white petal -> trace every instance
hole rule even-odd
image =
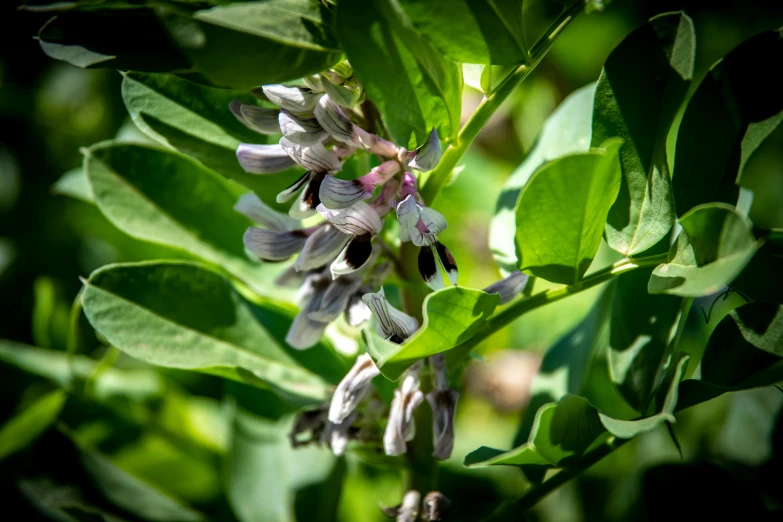
[[[500,297],[499,304],[505,304],[509,302],[523,291],[528,281],[529,276],[517,270],[506,277],[490,285],[483,290],[487,293],[498,293]]]
[[[289,214],[292,218],[299,219],[305,219],[316,214],[316,210],[320,203],[319,195],[319,191],[322,175],[314,175],[310,181],[300,193],[295,201],[289,210]]]
[[[373,250],[369,235],[355,236],[344,248],[330,266],[330,269],[333,279],[337,279],[340,275],[346,275],[357,271],[368,265],[368,263],[373,256]]]
[[[279,117],[279,126],[282,133],[291,142],[306,146],[310,146],[320,142],[327,137],[327,133],[314,118],[306,118],[300,117],[286,111],[281,111]]]
[[[291,87],[283,85],[275,84],[262,86],[263,93],[271,102],[283,109],[297,113],[304,113],[312,111],[321,95],[299,87]]]
[[[280,111],[277,109],[264,108],[242,102],[243,101],[235,100],[230,103],[230,108],[235,117],[242,123],[250,129],[263,134],[276,134],[280,133],[280,129],[278,121],[278,115]]]
[[[431,406],[433,418],[433,439],[434,447],[433,456],[440,460],[448,459],[451,455],[453,449],[454,439],[454,416],[457,402],[459,397],[459,393],[453,390],[445,389],[436,389],[427,395],[427,400]]]
[[[323,436],[328,444],[335,456],[342,456],[350,439],[350,428],[356,416],[355,411],[341,423],[327,422],[326,428]]]
[[[273,261],[279,261],[287,259],[301,250],[307,238],[306,234],[300,230],[280,232],[254,227],[249,227],[245,233],[243,239],[246,248],[261,259]]]
[[[295,165],[294,161],[279,144],[269,145],[240,144],[237,149],[236,154],[240,164],[245,172],[256,174],[265,174],[281,172]]]
[[[428,137],[427,141],[417,151],[416,155],[409,165],[410,167],[423,172],[429,171],[435,168],[439,162],[441,157],[441,148],[437,133],[434,128]]]
[[[385,337],[397,336],[401,341],[411,336],[419,327],[418,321],[414,318],[397,309],[390,305],[386,299],[383,287],[378,293],[368,293],[363,296],[363,301],[370,309],[378,322],[379,327]]]
[[[298,270],[309,270],[321,267],[331,262],[335,259],[351,238],[351,236],[343,233],[331,225],[326,224],[311,234],[308,238],[294,266]]]
[[[360,179],[352,180],[344,180],[336,178],[333,176],[326,176],[323,181],[320,188],[320,198],[325,207],[332,209],[340,209],[348,207],[360,201],[368,199],[372,196],[372,190],[368,191]]]
[[[406,491],[402,502],[398,509],[396,520],[396,522],[414,522],[418,519],[421,496],[419,492],[415,490]]]
[[[360,279],[339,278],[331,283],[325,292],[318,309],[310,313],[309,317],[314,320],[325,322],[330,322],[336,319],[346,308],[349,298],[358,290],[362,283]]]
[[[249,193],[241,196],[233,209],[244,215],[255,222],[275,231],[289,231],[294,230],[300,227],[300,223],[286,215],[274,210],[267,205],[254,193]]]
[[[355,327],[360,325],[366,321],[369,320],[372,314],[368,306],[365,304],[360,295],[356,294],[350,297],[344,313],[346,323],[350,326]]]
[[[286,342],[292,347],[300,350],[309,348],[317,344],[322,337],[324,333],[327,323],[313,320],[308,316],[311,312],[319,308],[324,295],[325,287],[319,276],[313,276],[307,278],[300,291],[300,298],[303,303],[302,307],[292,323],[286,336]]]
[[[333,102],[328,95],[322,97],[319,101],[314,110],[314,115],[321,126],[335,139],[341,142],[353,145],[360,145],[356,141],[354,133],[354,125],[334,101]]]
[[[311,172],[307,172],[304,174],[288,187],[276,195],[276,199],[277,203],[283,203],[288,201],[294,197],[302,187],[312,179],[313,175]]]
[[[317,209],[320,214],[337,228],[345,233],[358,236],[365,234],[376,235],[382,228],[382,222],[377,212],[369,205],[360,201],[349,207],[342,209],[328,209],[322,204],[318,205]]]
[[[336,389],[330,404],[328,419],[334,423],[341,423],[351,414],[370,388],[372,379],[380,374],[380,372],[368,354],[364,353],[358,356],[352,368],[339,384]]]
[[[335,172],[341,169],[341,162],[334,152],[326,149],[320,142],[310,146],[306,146],[295,143],[286,138],[280,139],[280,145],[285,152],[298,164],[308,170],[316,173],[327,172]]]
[[[458,270],[456,262],[451,253],[446,246],[439,242],[435,242],[434,246],[438,261],[443,270],[445,271],[452,285],[456,285],[458,280]]]
[[[400,238],[403,243],[411,240],[411,232],[416,233],[415,227],[420,217],[419,207],[415,200],[415,197],[411,194],[404,198],[397,206],[396,211],[400,229]]]
[[[384,448],[387,455],[394,456],[406,453],[406,442],[412,439],[415,434],[414,411],[424,400],[423,394],[419,388],[419,372],[423,363],[419,362],[410,367],[403,378],[401,385],[395,392],[384,437]]]
[[[423,280],[431,289],[436,291],[445,287],[443,276],[439,262],[436,261],[436,255],[433,247],[426,246],[421,248],[418,257],[418,268]]]

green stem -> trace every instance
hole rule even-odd
[[[431,172],[420,191],[421,196],[426,204],[431,205],[447,182],[451,173],[490,118],[505,100],[524,79],[530,74],[546,55],[551,48],[555,39],[570,21],[584,9],[584,2],[576,1],[564,11],[550,27],[549,31],[530,49],[530,62],[520,66],[503,79],[496,89],[486,97],[460,131],[456,140],[445,151],[437,167]]]

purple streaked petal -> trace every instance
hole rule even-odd
[[[267,135],[280,133],[280,129],[278,121],[279,109],[264,108],[249,104],[238,100],[233,100],[229,106],[236,119],[252,130]]]
[[[307,238],[307,233],[301,230],[280,232],[254,227],[249,227],[245,233],[243,239],[245,247],[251,252],[263,260],[280,261],[287,259],[301,250]]]
[[[280,139],[280,145],[285,152],[298,164],[308,170],[316,173],[333,172],[339,171],[342,165],[336,154],[331,151],[326,149],[320,142],[310,146],[306,146],[295,143],[286,138]]]
[[[352,206],[342,209],[328,209],[322,204],[318,205],[317,210],[324,218],[341,231],[345,233],[357,236],[366,234],[375,235],[381,230],[383,225],[380,217],[375,209],[362,201],[354,203]]]
[[[326,94],[319,101],[314,110],[314,115],[319,123],[334,139],[347,144],[356,146],[361,144],[357,140],[354,130],[355,126],[334,101]]]
[[[316,119],[300,117],[286,111],[281,111],[279,117],[279,126],[280,130],[285,137],[292,142],[300,145],[309,146],[315,145],[327,137],[327,133],[320,125]]]
[[[249,193],[241,196],[233,209],[244,215],[253,221],[275,231],[291,231],[300,228],[300,223],[286,215],[276,211],[267,205],[254,193]]]
[[[276,199],[277,203],[283,203],[288,201],[293,198],[306,183],[309,182],[314,175],[309,171],[304,174],[288,187],[276,195]]]
[[[240,164],[245,172],[256,174],[267,174],[280,172],[294,166],[295,162],[283,149],[279,144],[267,145],[245,144],[240,144],[237,149],[236,154]]]
[[[262,86],[263,93],[270,101],[279,107],[288,111],[296,113],[307,113],[312,111],[320,98],[321,94],[312,92],[308,89],[297,87],[293,87],[277,84]]]
[[[363,301],[370,308],[378,323],[379,333],[383,336],[389,338],[397,338],[401,342],[414,334],[419,327],[418,321],[414,318],[397,309],[390,305],[386,299],[383,287],[378,293],[368,293],[363,295]]]
[[[310,270],[324,266],[332,262],[342,250],[351,238],[351,236],[340,231],[329,224],[325,224],[310,235],[307,240],[294,266],[296,270]]]
[[[318,310],[311,312],[309,316],[311,319],[323,322],[330,322],[335,320],[344,311],[351,296],[358,290],[362,283],[360,279],[339,278],[333,281],[326,290]]]
[[[529,278],[528,274],[524,274],[517,270],[512,273],[508,276],[486,287],[483,291],[487,293],[496,293],[500,295],[499,305],[507,304],[524,290]]]
[[[411,168],[424,172],[430,171],[436,167],[440,160],[441,156],[441,148],[437,133],[435,129],[433,129],[425,142],[421,147],[417,149],[415,157],[409,164]]]
[[[433,418],[433,440],[434,450],[432,454],[436,459],[443,460],[449,459],[453,451],[454,437],[454,418],[457,402],[459,397],[459,393],[453,390],[447,389],[436,389],[427,395],[427,400],[431,406]]]
[[[387,455],[395,456],[406,453],[406,442],[412,439],[415,434],[414,411],[425,399],[420,389],[419,374],[423,364],[420,360],[406,371],[401,384],[395,391],[394,398],[391,405],[387,426],[384,435],[384,450]]]
[[[349,180],[338,179],[333,176],[326,176],[320,187],[320,198],[325,207],[329,209],[341,209],[346,208],[360,201],[368,199],[372,196],[373,187],[365,185],[361,179]]]
[[[358,356],[353,366],[338,385],[332,398],[330,405],[328,417],[329,421],[338,424],[343,422],[354,411],[361,400],[369,390],[372,379],[380,374],[380,372],[370,356],[365,353]]]

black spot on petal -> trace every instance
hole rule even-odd
[[[312,210],[316,208],[321,202],[319,194],[321,184],[325,175],[321,172],[320,174],[316,174],[310,182],[305,190],[303,200],[308,209]]]
[[[363,234],[365,235],[356,236],[349,244],[346,250],[345,257],[346,262],[352,269],[356,270],[366,263],[372,254],[371,234]]]
[[[435,276],[437,272],[437,268],[434,255],[430,247],[422,247],[419,252],[418,259],[418,267],[421,275],[425,282],[431,281]]]
[[[434,245],[437,252],[439,258],[446,272],[455,272],[458,270],[456,262],[453,256],[447,247],[440,242],[436,242]]]

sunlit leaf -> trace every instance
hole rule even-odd
[[[414,22],[416,29],[422,33],[445,55],[458,62],[477,64],[522,64],[528,60],[522,20],[522,0],[490,0],[476,1],[460,0],[456,1],[448,0],[427,1],[417,0],[399,0],[400,5]]]
[[[411,337],[399,345],[383,339],[371,330],[364,330],[364,338],[370,354],[383,375],[392,380],[398,379],[407,368],[415,362],[428,356],[447,351],[472,337],[491,315],[498,303],[499,295],[458,287],[449,287],[427,295],[423,305],[423,323],[418,331]]]
[[[10,419],[0,428],[0,460],[30,444],[54,423],[63,407],[67,398],[66,391],[58,389],[43,396]]]
[[[521,193],[516,210],[516,242],[519,255],[519,268],[553,282],[568,284],[574,284],[580,280],[592,262],[600,243],[607,214],[618,193],[621,175],[618,157],[619,141],[610,141],[604,149],[595,149],[587,153],[565,156],[544,165],[533,175]]]
[[[730,283],[746,265],[757,249],[757,244],[751,230],[752,226],[748,219],[734,211],[731,206],[715,203],[697,206],[680,219],[682,230],[668,253],[668,262],[656,267],[651,276],[648,286],[649,293],[667,293],[685,296],[698,296],[713,293],[726,284]]]
[[[114,346],[134,357],[159,366],[200,371],[275,390],[290,401],[306,403],[323,399],[327,393],[327,383],[299,363],[326,374],[342,371],[337,356],[322,345],[301,353],[286,347],[280,338],[291,319],[288,311],[270,302],[265,307],[256,307],[243,300],[223,277],[198,265],[181,262],[158,262],[109,266],[94,272],[86,282],[82,298],[85,314],[95,329]]]
[[[516,270],[517,258],[514,238],[516,229],[515,208],[521,191],[535,171],[544,163],[569,154],[588,151],[590,146],[591,132],[591,121],[595,84],[590,84],[571,93],[546,121],[535,145],[518,168],[509,177],[499,197],[490,229],[490,247],[497,262],[503,271],[510,272]]]
[[[619,194],[608,215],[606,233],[609,246],[629,257],[651,248],[669,231],[674,222],[675,216],[666,151],[666,141],[671,126],[687,92],[692,77],[695,57],[695,39],[692,21],[683,12],[657,16],[637,29],[615,48],[607,60],[596,90],[593,123],[592,146],[598,146],[608,138],[620,136],[624,141],[620,154],[623,174]],[[645,67],[636,67],[643,62]]]
[[[338,3],[337,32],[351,64],[369,96],[377,106],[394,141],[400,146],[411,148],[423,144],[433,128],[439,129],[440,138],[450,137],[459,129],[462,77],[460,66],[435,50],[412,29],[409,21],[392,0],[374,0],[370,2],[359,0],[348,0]]]

